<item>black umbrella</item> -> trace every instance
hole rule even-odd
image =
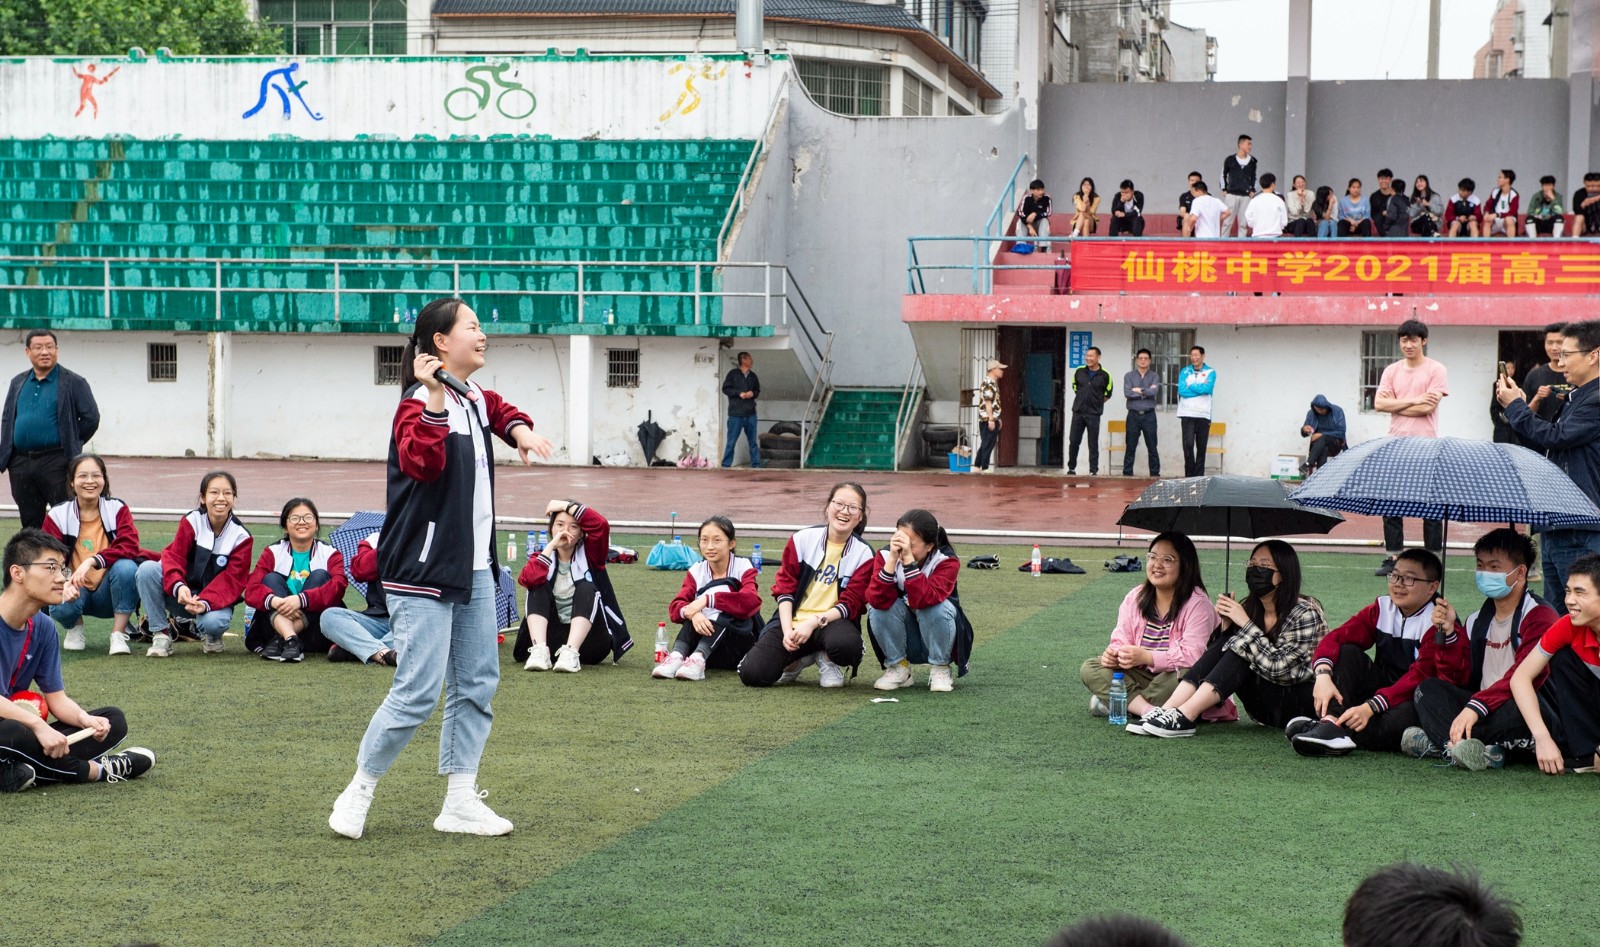
[[[647,420],[639,424],[637,428],[639,442],[644,454],[646,467],[652,465],[655,460],[655,454],[665,437],[669,432],[664,430],[653,421],[653,412],[647,412]]]
[[[1344,520],[1337,512],[1308,508],[1287,498],[1287,484],[1272,479],[1223,474],[1155,482],[1128,505],[1117,524],[1156,532],[1173,531],[1191,535],[1225,536],[1225,590],[1231,579],[1231,536],[1253,538],[1308,533],[1324,534]]]

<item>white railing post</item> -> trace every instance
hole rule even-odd
[[[103,301],[103,311],[106,319],[110,319],[112,314],[111,299],[111,275],[110,260],[107,258],[102,261],[103,267],[103,285],[102,289]]]
[[[341,269],[340,262],[336,260],[333,263],[333,306],[334,320],[336,323],[342,321],[341,316],[340,298],[341,276]]]
[[[583,324],[584,318],[585,289],[584,268],[583,261],[577,261],[576,280],[577,314],[577,324]]]
[[[700,278],[701,274],[701,265],[697,262],[694,266],[694,293],[693,302],[694,324],[697,326],[701,325],[701,313],[702,301],[701,282]]]
[[[215,262],[214,279],[215,319],[220,320],[223,309],[223,288],[222,259],[218,258]]]

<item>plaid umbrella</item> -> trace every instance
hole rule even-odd
[[[351,585],[366,598],[368,584],[355,579],[350,570],[360,542],[375,532],[381,532],[385,519],[385,513],[380,511],[362,511],[356,513],[330,534],[328,540],[344,557],[345,571]],[[505,629],[518,627],[521,618],[517,603],[516,587],[514,577],[507,567],[502,566],[497,582],[496,605],[498,628]]]

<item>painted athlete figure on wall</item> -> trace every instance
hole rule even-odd
[[[92,118],[98,118],[98,103],[94,95],[94,90],[96,86],[106,83],[119,71],[121,67],[115,67],[108,73],[103,76],[95,75],[96,66],[93,64],[88,64],[85,74],[73,69],[73,75],[81,81],[78,106],[74,114],[74,118],[80,116],[86,106],[92,107]]]

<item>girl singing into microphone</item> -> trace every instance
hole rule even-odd
[[[394,418],[388,457],[387,516],[377,557],[399,664],[389,693],[372,718],[360,745],[355,776],[336,801],[328,825],[342,836],[360,838],[376,784],[436,706],[441,686],[446,690],[438,771],[448,777],[447,796],[434,826],[437,831],[502,836],[514,827],[484,804],[475,777],[492,718],[490,703],[499,679],[494,577],[499,569],[494,547],[492,433],[517,449],[524,463],[551,456],[552,443],[533,432],[530,417],[468,379],[485,364],[486,339],[475,312],[459,299],[445,297],[423,307],[402,359],[402,398]],[[472,401],[447,388],[439,376],[446,372],[465,383],[476,397]]]

